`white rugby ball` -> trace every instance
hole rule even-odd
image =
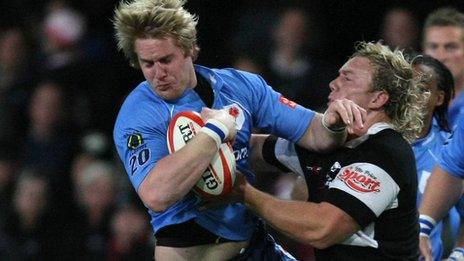
[[[213,158],[210,164],[203,174],[201,178],[194,187],[193,191],[202,196],[209,197],[224,195],[230,192],[235,181],[235,173],[236,163],[232,148],[229,143],[222,143],[218,152]],[[204,122],[198,113],[193,111],[184,111],[175,115],[168,126],[167,141],[169,153],[172,153],[180,149],[192,139],[204,125]]]

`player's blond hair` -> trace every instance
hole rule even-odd
[[[197,42],[197,34],[196,27],[198,18],[184,9],[183,6],[187,0],[135,0],[133,1],[121,1],[115,10],[113,20],[113,24],[117,41],[118,49],[123,51],[132,66],[139,68],[138,61],[134,48],[135,41],[138,39],[159,39],[169,37],[173,37],[186,56],[191,56],[194,61],[198,55],[199,49]]]
[[[394,129],[398,131],[409,141],[411,141],[419,136],[423,126],[423,119],[425,112],[425,106],[429,93],[424,90],[423,85],[419,79],[413,77],[413,68],[410,62],[404,57],[403,52],[397,49],[393,51],[387,46],[377,43],[360,42],[356,46],[356,51],[352,57],[366,57],[374,68],[374,74],[372,80],[372,89],[375,91],[385,91],[389,96],[389,100],[384,106],[384,111],[391,120]]]

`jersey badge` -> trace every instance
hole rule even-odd
[[[228,113],[234,117],[236,122],[237,128],[237,130],[241,130],[242,127],[245,121],[245,116],[243,110],[238,104],[234,103],[233,104],[227,105],[223,107],[224,109],[228,111]]]
[[[339,162],[335,162],[330,169],[330,172],[334,173],[338,173],[338,172],[341,168],[341,166]]]
[[[311,175],[319,175],[320,172],[322,168],[319,166],[305,166],[306,169],[310,172],[311,172]]]
[[[325,186],[327,186],[327,188],[334,179],[337,175],[341,169],[342,168],[339,162],[337,161],[331,166],[330,170],[326,175],[326,179]]]
[[[131,134],[128,138],[127,145],[128,148],[133,150],[137,148],[143,144],[143,139],[141,134],[139,133],[133,133],[135,134]]]

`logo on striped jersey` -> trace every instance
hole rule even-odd
[[[351,166],[343,170],[343,171],[340,175],[336,176],[347,185],[351,189],[361,193],[380,192],[381,183],[376,176],[369,172],[369,170],[362,168],[358,166],[355,167]]]

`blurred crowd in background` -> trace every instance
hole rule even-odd
[[[112,130],[117,111],[124,98],[143,78],[141,73],[129,67],[122,54],[117,51],[111,23],[113,10],[118,0],[0,0],[0,260],[74,259],[93,260],[151,260],[154,240],[145,208],[138,199],[115,153],[112,140]],[[290,99],[314,110],[323,111],[326,106],[330,80],[334,79],[341,64],[352,52],[354,43],[361,40],[374,41],[381,39],[390,46],[419,51],[423,19],[430,11],[443,6],[452,6],[464,11],[462,1],[288,1],[237,1],[189,0],[186,8],[199,16],[199,43],[201,50],[197,63],[213,67],[233,67],[261,74],[270,85]],[[268,176],[261,181],[263,189],[285,198],[294,196],[295,177],[287,176],[276,183],[276,176]],[[279,241],[300,260],[311,260],[312,254],[310,247],[299,245],[276,233]]]

